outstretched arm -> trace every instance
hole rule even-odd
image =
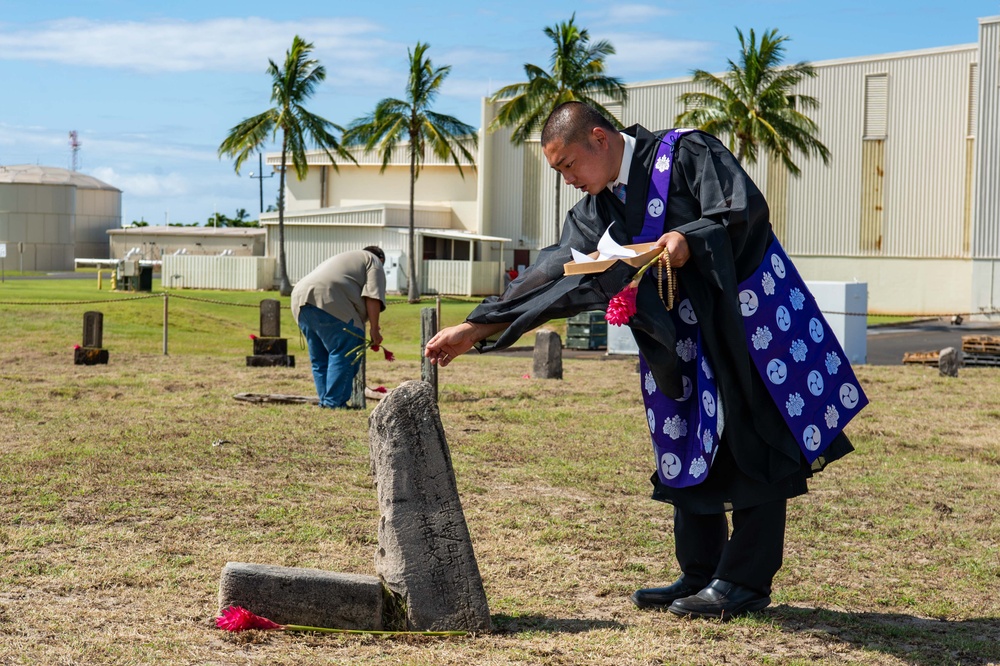
[[[461,324],[443,329],[433,336],[426,346],[424,354],[432,363],[443,367],[448,365],[454,358],[468,351],[478,342],[506,328],[509,324],[505,323],[483,324],[466,321]]]

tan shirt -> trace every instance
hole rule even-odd
[[[356,250],[338,254],[324,261],[295,285],[291,295],[291,305],[294,318],[298,321],[299,312],[303,305],[310,304],[345,322],[349,322],[364,330],[367,320],[367,311],[363,298],[367,297],[381,301],[381,310],[385,308],[386,280],[383,265],[376,256],[366,250]]]

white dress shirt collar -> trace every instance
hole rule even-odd
[[[608,184],[607,187],[610,190],[619,183],[624,183],[627,187],[631,162],[634,151],[636,140],[634,137],[620,132],[620,134],[624,140],[624,146],[621,163],[617,178]]]

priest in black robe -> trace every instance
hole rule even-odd
[[[807,492],[807,479],[826,464],[853,450],[843,432],[810,466],[751,362],[738,303],[738,284],[755,272],[773,238],[766,200],[732,154],[716,137],[697,131],[682,134],[675,145],[663,229],[657,245],[665,248],[701,325],[704,347],[713,365],[728,425],[705,481],[685,488],[668,487],[653,473],[653,498],[674,505],[675,552],[682,574],[671,586],[640,589],[630,599],[640,608],[666,609],[677,615],[729,618],[769,606],[772,580],[782,563],[787,499]],[[568,183],[587,193],[567,214],[559,243],[541,251],[537,261],[512,282],[500,297],[488,297],[460,325],[444,329],[430,340],[424,354],[440,366],[476,346],[482,353],[508,347],[523,334],[549,320],[601,308],[632,280],[638,269],[619,261],[603,273],[564,275],[564,264],[572,260],[571,248],[588,254],[607,231],[618,244],[631,244],[643,229],[649,183],[659,142],[668,131],[653,133],[638,125],[619,132],[593,108],[575,101],[554,109],[542,132],[542,148],[548,162]],[[654,270],[640,279],[636,313],[628,324],[661,392],[671,397],[681,397],[675,327],[657,292]],[[731,535],[725,513],[733,513]],[[624,203],[617,194],[624,187]]]

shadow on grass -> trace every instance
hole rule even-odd
[[[957,621],[936,620],[895,613],[854,613],[824,609],[802,608],[781,605],[771,608],[763,614],[784,632],[808,634],[832,642],[841,642],[862,649],[884,653],[916,666],[937,666],[941,664],[984,665],[1000,663],[1000,618],[979,618]]]
[[[524,615],[512,616],[504,614],[494,614],[492,619],[495,632],[511,634],[526,632],[579,633],[602,629],[624,629],[626,626],[616,621],[605,620],[561,619],[552,618],[542,615]]]

